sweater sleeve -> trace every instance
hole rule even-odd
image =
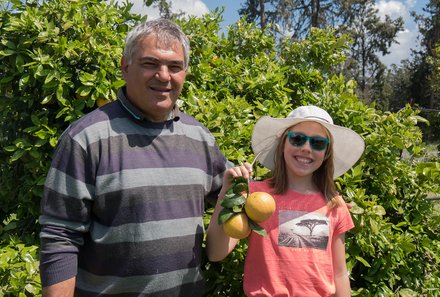
[[[60,138],[51,166],[46,179],[43,197],[41,203],[41,214],[39,221],[41,226],[40,239],[40,274],[43,287],[51,285],[76,276],[77,270],[77,256],[79,247],[83,244],[83,234],[88,231],[91,202],[94,191],[91,169],[87,167],[87,154],[83,147],[73,140],[67,131]]]

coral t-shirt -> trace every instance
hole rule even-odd
[[[329,210],[325,198],[321,193],[311,194],[304,194],[289,190],[283,195],[272,195],[276,202],[276,210],[269,220],[259,224],[267,230],[268,235],[264,237],[253,232],[249,237],[247,256],[245,260],[244,277],[244,291],[247,296],[280,296],[317,297],[332,296],[335,291],[331,244],[334,236],[345,232],[354,227],[349,211],[345,203],[341,206]],[[267,181],[251,182],[250,187],[251,192],[262,191],[272,193]]]

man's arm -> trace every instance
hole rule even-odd
[[[42,297],[73,297],[74,295],[74,291],[76,278],[74,277],[69,279],[55,284],[50,286],[44,287],[42,289]]]
[[[86,185],[94,184],[94,180],[87,180],[85,176],[93,176],[88,172],[85,164],[87,155],[80,146],[71,137],[66,131],[59,141],[49,170],[46,178],[43,196],[41,200],[41,214],[38,221],[41,226],[40,237],[40,275],[43,292],[47,292],[47,296],[73,296],[73,289],[75,285],[75,279],[77,272],[79,247],[84,244],[83,234],[89,230],[90,205],[93,195],[93,188]],[[58,290],[64,294],[58,295]]]

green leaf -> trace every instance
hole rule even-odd
[[[85,97],[89,95],[92,90],[92,87],[88,86],[81,86],[76,90],[76,94],[77,94],[82,97]]]
[[[33,134],[36,136],[40,138],[41,139],[46,139],[47,137],[47,132],[44,130],[40,130],[35,133]]]
[[[14,78],[14,76],[12,75],[10,76],[4,76],[0,81],[1,84],[5,84],[13,80]]]
[[[47,103],[51,102],[53,95],[54,94],[51,94],[47,96],[40,102],[43,104],[49,104]]]
[[[12,152],[16,150],[18,148],[15,146],[8,146],[4,147],[4,150],[8,152]]]
[[[362,214],[366,211],[365,210],[357,205],[358,204],[352,203],[352,207],[350,208],[350,212],[354,214]]]
[[[239,182],[233,183],[232,188],[232,189],[235,194],[239,194],[244,193],[242,192],[248,193],[248,185],[247,181],[245,182]]]
[[[408,288],[404,288],[398,291],[398,296],[403,297],[415,297],[420,296],[419,293],[416,292]]]
[[[48,84],[54,79],[57,77],[57,72],[55,71],[49,71],[45,79],[44,84]]]
[[[243,206],[243,204],[241,205],[235,205],[232,207],[232,211],[236,213],[242,212],[244,204]]]
[[[51,146],[51,147],[55,147],[57,144],[58,139],[55,137],[51,137],[49,141],[49,142]]]
[[[26,74],[22,76],[19,81],[19,87],[22,88],[27,85],[30,79],[30,75],[28,74]]]
[[[364,258],[360,256],[356,256],[355,258],[365,266],[367,267],[371,267],[371,266]]]
[[[10,159],[11,162],[14,162],[21,158],[24,154],[25,151],[23,150],[17,150]]]
[[[17,69],[21,72],[23,72],[23,66],[25,63],[24,59],[22,55],[17,55],[16,60],[16,65]]]
[[[0,56],[9,56],[14,54],[15,52],[15,50],[12,50],[8,49],[6,50],[1,50],[0,52]]]
[[[265,229],[258,224],[249,219],[248,221],[249,223],[250,228],[255,232],[260,235],[264,237],[267,236],[267,233]]]
[[[396,147],[400,149],[405,149],[404,144],[401,137],[396,135],[393,135],[392,137],[392,141]]]
[[[383,206],[379,205],[374,205],[372,209],[373,213],[377,214],[375,215],[383,216],[387,213],[386,212]]]
[[[233,183],[237,184],[246,183],[247,185],[247,179],[241,176],[239,177],[234,178],[234,179]]]
[[[86,72],[82,72],[79,78],[80,78],[81,83],[86,86],[94,86],[95,84],[96,76],[93,74],[88,73]]]
[[[218,218],[218,224],[220,225],[222,224],[231,218],[235,213],[231,209],[227,208],[223,208],[220,212]]]
[[[111,84],[111,88],[114,89],[118,89],[124,86],[125,84],[125,80],[116,80]]]
[[[146,2],[144,2],[146,6],[151,6],[153,4],[154,0],[143,0]]]
[[[378,222],[374,221],[371,217],[369,221],[370,223],[370,228],[373,234],[378,234],[379,232],[379,228],[377,223]]]
[[[414,252],[416,249],[416,245],[415,245],[412,243],[406,240],[403,240],[403,241],[399,243],[399,245],[405,252],[410,253]]]
[[[244,204],[245,200],[246,202],[246,197],[245,197],[242,195],[238,195],[234,194],[233,196],[225,196],[225,197],[221,203],[221,207],[222,206],[225,208],[231,208],[235,206]]]
[[[31,120],[34,125],[39,126],[41,125],[40,119],[35,115],[31,115]]]

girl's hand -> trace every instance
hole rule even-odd
[[[221,190],[212,216],[208,227],[206,241],[207,239],[206,251],[209,261],[222,261],[234,248],[239,240],[228,236],[223,232],[223,227],[218,224],[218,218],[219,214],[222,209],[221,203],[224,198],[226,193],[232,185],[232,183],[235,178],[242,177],[249,179],[253,172],[252,167],[248,162],[243,164],[229,169],[224,173],[223,185]]]
[[[233,179],[239,177],[243,177],[247,179],[249,179],[251,176],[253,172],[252,167],[249,163],[245,162],[244,164],[228,169],[225,173],[223,181],[223,188],[228,189],[231,187]]]

